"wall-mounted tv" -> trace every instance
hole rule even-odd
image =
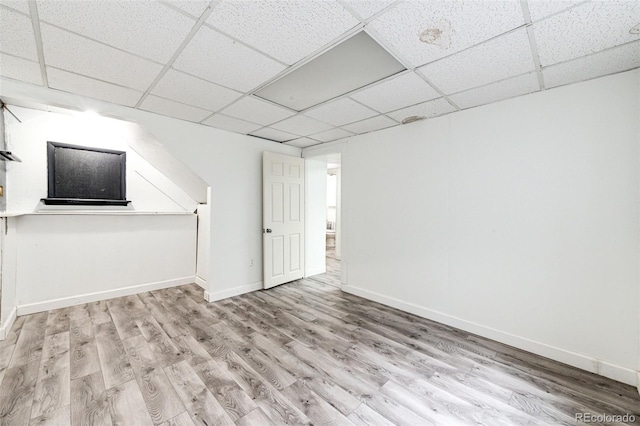
[[[48,141],[47,146],[48,172],[48,197],[41,200],[46,204],[95,205],[127,205],[130,201],[126,201],[126,152],[72,145]]]

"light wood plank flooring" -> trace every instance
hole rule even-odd
[[[306,424],[323,425],[541,425],[576,424],[575,413],[612,414],[635,413],[640,420],[640,398],[633,388],[342,292],[324,283],[338,278],[332,273],[213,303],[204,303],[202,290],[195,284],[19,317],[4,342],[0,342],[0,425],[15,425],[257,425]]]

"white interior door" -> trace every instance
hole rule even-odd
[[[268,152],[263,152],[263,242],[264,288],[270,288],[280,284],[302,278],[304,274],[304,160],[300,158]]]

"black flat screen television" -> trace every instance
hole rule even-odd
[[[48,172],[48,197],[41,200],[46,204],[111,205],[127,205],[130,201],[126,201],[126,152],[72,145],[48,141],[47,146]]]

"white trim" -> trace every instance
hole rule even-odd
[[[9,314],[5,322],[0,328],[0,341],[2,341],[6,339],[8,332],[11,328],[16,319],[17,315],[17,309],[18,308],[14,307],[13,308]]]
[[[348,285],[343,285],[342,290],[349,293],[428,319],[464,330],[520,349],[558,361],[608,378],[634,386],[640,386],[640,376],[639,372],[629,368],[609,363],[601,360],[536,341],[488,327],[453,316],[406,302],[364,289]]]
[[[17,306],[17,314],[19,316],[56,309],[103,300],[156,290],[192,283],[195,281],[195,276],[187,276],[187,277],[121,288],[67,297],[41,302]]]
[[[195,283],[201,287],[201,288],[206,289],[207,283],[207,281],[199,276],[195,276]]]
[[[326,267],[322,268],[320,268],[308,270],[305,275],[304,278],[307,278],[316,275],[326,273]]]
[[[214,292],[204,291],[204,297],[207,302],[213,302],[236,296],[254,291],[263,289],[263,282],[259,281],[251,284],[240,286],[225,290]]]

